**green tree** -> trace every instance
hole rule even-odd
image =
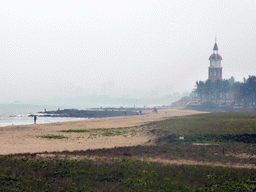
[[[221,88],[222,84],[220,79],[216,80],[213,84],[215,93],[216,102],[218,100],[220,100],[220,97],[222,90]]]
[[[250,92],[248,86],[248,85],[245,80],[243,84],[242,82],[240,86],[240,91],[239,95],[241,98],[243,102],[244,107],[248,106],[249,104],[249,100]]]
[[[256,76],[248,76],[250,77],[246,80],[245,84],[246,84],[245,88],[246,86],[246,96],[251,103],[252,107],[255,101],[256,95]]]
[[[196,90],[195,90],[197,94],[198,94],[200,98],[200,102],[202,102],[203,92],[204,94],[204,89],[205,85],[203,81],[197,81],[196,84]]]
[[[230,86],[228,80],[225,80],[225,79],[221,81],[221,90],[222,94],[225,98],[225,104],[226,102],[226,95],[229,91],[230,90]]]
[[[212,81],[208,79],[205,83],[204,89],[204,93],[208,101],[211,96],[212,98],[213,92],[213,88],[214,90]]]
[[[232,75],[230,79],[228,79],[228,81],[231,87],[234,83],[235,81],[235,79]]]
[[[240,104],[242,100],[242,98],[240,94],[240,89],[241,83],[239,82],[234,82],[234,83],[231,88],[231,89],[234,94],[234,104],[238,103],[240,107]]]

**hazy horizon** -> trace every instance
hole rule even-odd
[[[256,0],[243,1],[197,0],[193,1],[181,0],[168,1],[164,0],[119,1],[115,0],[103,1],[99,0],[91,1],[68,0],[58,1],[33,1],[29,0],[19,1],[10,0],[1,3],[0,12],[0,63],[0,103],[11,103],[17,101],[41,100],[43,101],[92,95],[128,96],[135,98],[157,98],[177,92],[181,94],[192,91],[196,81],[208,79],[209,57],[212,53],[216,34],[219,53],[222,57],[223,78],[227,79],[233,76],[237,82],[251,75],[255,75],[256,67],[256,37]]]

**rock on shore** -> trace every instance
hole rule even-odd
[[[102,109],[97,109],[85,110],[71,109],[67,109],[52,111],[38,112],[43,114],[39,116],[43,117],[69,117],[88,118],[102,118],[106,117],[125,116],[133,116],[142,114],[139,109],[129,108],[121,108],[123,109],[117,108],[106,108]],[[29,115],[32,116],[34,115]]]

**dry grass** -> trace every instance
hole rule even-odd
[[[22,155],[17,157],[20,158],[28,158],[31,160],[39,159],[52,160],[76,160],[80,161],[85,160],[92,160],[98,162],[98,163],[103,162],[111,162],[113,159],[118,160],[127,159],[144,161],[145,162],[154,162],[161,163],[165,165],[169,164],[180,165],[194,165],[213,166],[220,167],[237,168],[242,169],[240,168],[256,169],[256,165],[255,163],[251,164],[243,163],[224,163],[218,162],[200,161],[185,159],[174,159],[172,160],[163,158],[159,158],[155,157],[156,158],[146,157],[127,157],[123,156],[117,157],[102,156],[75,155],[71,154],[73,153],[67,154],[61,154],[55,153],[56,154],[43,153],[39,153],[41,154]],[[255,156],[252,156],[244,154],[239,154],[241,155],[225,155],[227,156],[231,156],[245,159],[249,160],[253,159],[251,158],[256,159]]]

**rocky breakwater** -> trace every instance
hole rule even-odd
[[[66,117],[89,118],[102,118],[106,117],[125,116],[129,116],[142,115],[141,110],[137,109],[125,108],[121,109],[113,108],[108,109],[104,108],[106,109],[95,109],[87,110],[69,109],[65,109],[61,110],[59,109],[55,111],[49,111],[39,112],[40,115],[38,116],[43,117]],[[29,116],[33,116],[35,115],[31,115]]]

